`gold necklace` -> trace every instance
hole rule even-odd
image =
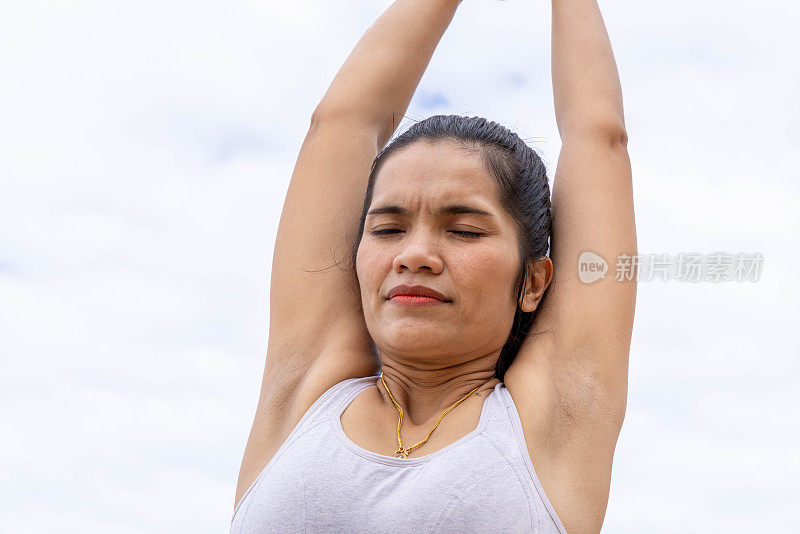
[[[380,378],[392,401],[398,409],[400,413],[397,430],[398,445],[398,449],[395,453],[395,458],[407,458],[411,450],[428,441],[430,436],[444,416],[478,389],[482,386],[479,386],[475,388],[447,409],[439,418],[434,426],[428,433],[425,439],[414,445],[408,448],[403,448],[400,436],[400,430],[402,423],[403,411],[402,409],[395,400],[384,379],[383,378],[383,373],[381,373]]]

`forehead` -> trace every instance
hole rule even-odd
[[[448,140],[431,143],[424,141],[415,142],[389,157],[383,164],[376,177],[373,192],[373,203],[392,201],[398,203],[435,202],[464,199],[482,200],[486,204],[495,206],[497,183],[486,168],[478,149],[470,148],[453,141]]]

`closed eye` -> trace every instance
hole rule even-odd
[[[476,238],[482,236],[483,234],[475,232],[461,231],[451,231],[454,233],[467,237],[472,238]],[[383,230],[372,231],[372,235],[380,236],[389,235],[390,232],[401,232],[401,230],[395,229],[387,229]]]

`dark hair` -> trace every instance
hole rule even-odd
[[[389,143],[376,157],[372,165],[365,196],[358,233],[351,250],[351,268],[356,272],[356,256],[363,234],[367,211],[371,205],[376,177],[384,162],[392,155],[413,143],[421,141],[432,142],[447,140],[455,141],[479,153],[486,168],[497,180],[500,203],[516,222],[520,263],[514,286],[518,303],[512,328],[495,367],[495,376],[502,380],[506,371],[514,360],[533,322],[537,310],[525,312],[519,307],[526,278],[528,260],[541,261],[548,253],[548,242],[551,235],[551,214],[550,191],[545,166],[538,154],[516,134],[496,122],[479,117],[467,117],[456,115],[434,115],[416,123]]]

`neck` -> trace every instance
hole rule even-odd
[[[485,398],[485,394],[501,381],[495,377],[494,366],[488,367],[477,362],[449,367],[442,369],[420,369],[382,358],[381,369],[384,380],[396,402],[403,410],[403,426],[428,426],[431,421],[435,421],[451,406],[474,389],[478,388],[474,394],[479,394]],[[397,409],[379,378],[377,383],[379,391],[385,403],[397,414]],[[468,397],[462,404],[468,402]]]

